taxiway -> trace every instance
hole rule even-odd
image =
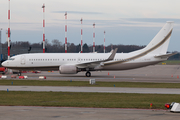
[[[121,120],[141,120],[139,119],[146,120],[169,120],[173,119],[178,120],[179,118],[179,114],[175,114],[165,110],[158,110],[148,109],[150,110],[144,109],[130,109],[110,108],[83,108],[57,107],[40,107],[20,106],[0,106],[0,119],[5,120],[15,120],[13,119],[20,120],[60,120],[58,119],[65,120]]]
[[[149,94],[180,94],[180,89],[164,88],[134,88],[116,87],[70,87],[60,86],[56,87],[50,86],[0,86],[0,91],[7,91],[8,88],[8,91],[29,91],[46,92],[89,92],[106,93],[132,93]]]
[[[39,76],[46,76],[47,80],[70,81],[68,80],[79,81],[89,81],[89,79],[96,79],[96,81],[103,81],[110,82],[108,81],[115,82],[145,82],[164,83],[180,83],[180,77],[179,79],[180,73],[180,65],[156,65],[154,66],[150,66],[142,68],[130,70],[122,71],[100,71],[92,72],[92,77],[85,77],[85,72],[81,72],[77,74],[59,74],[59,72],[58,71],[48,72],[43,71],[40,73],[32,73],[30,72],[26,73],[22,73],[22,75],[24,75],[28,76],[28,79],[35,80],[39,79]],[[15,78],[11,78],[11,75],[7,75],[8,79],[13,79]],[[15,79],[18,79],[18,75],[17,78]]]

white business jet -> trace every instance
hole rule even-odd
[[[61,74],[75,74],[82,71],[86,71],[86,72],[85,76],[90,77],[91,75],[90,71],[97,71],[118,70],[125,70],[138,68],[150,65],[153,65],[166,60],[171,56],[177,53],[166,54],[168,47],[173,28],[173,22],[167,22],[164,26],[159,32],[145,48],[133,52],[127,53],[116,53],[117,49],[114,50],[110,53],[40,53],[26,54],[22,54],[14,56],[2,63],[2,67],[3,66],[10,69],[19,70],[19,75],[21,70],[40,70],[44,71],[55,70],[59,70],[60,75]]]

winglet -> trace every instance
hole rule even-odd
[[[108,61],[113,60],[118,49],[117,47],[115,50],[114,49],[112,53],[106,61]]]

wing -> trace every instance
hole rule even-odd
[[[103,65],[103,63],[109,61],[113,60],[118,49],[117,47],[116,49],[112,51],[111,55],[106,59],[105,60],[95,61],[83,63],[76,64],[77,67],[80,68],[93,68],[99,65]]]

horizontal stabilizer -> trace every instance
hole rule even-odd
[[[155,56],[153,57],[157,58],[167,58],[176,54],[178,53],[170,53],[168,54],[161,55]]]

